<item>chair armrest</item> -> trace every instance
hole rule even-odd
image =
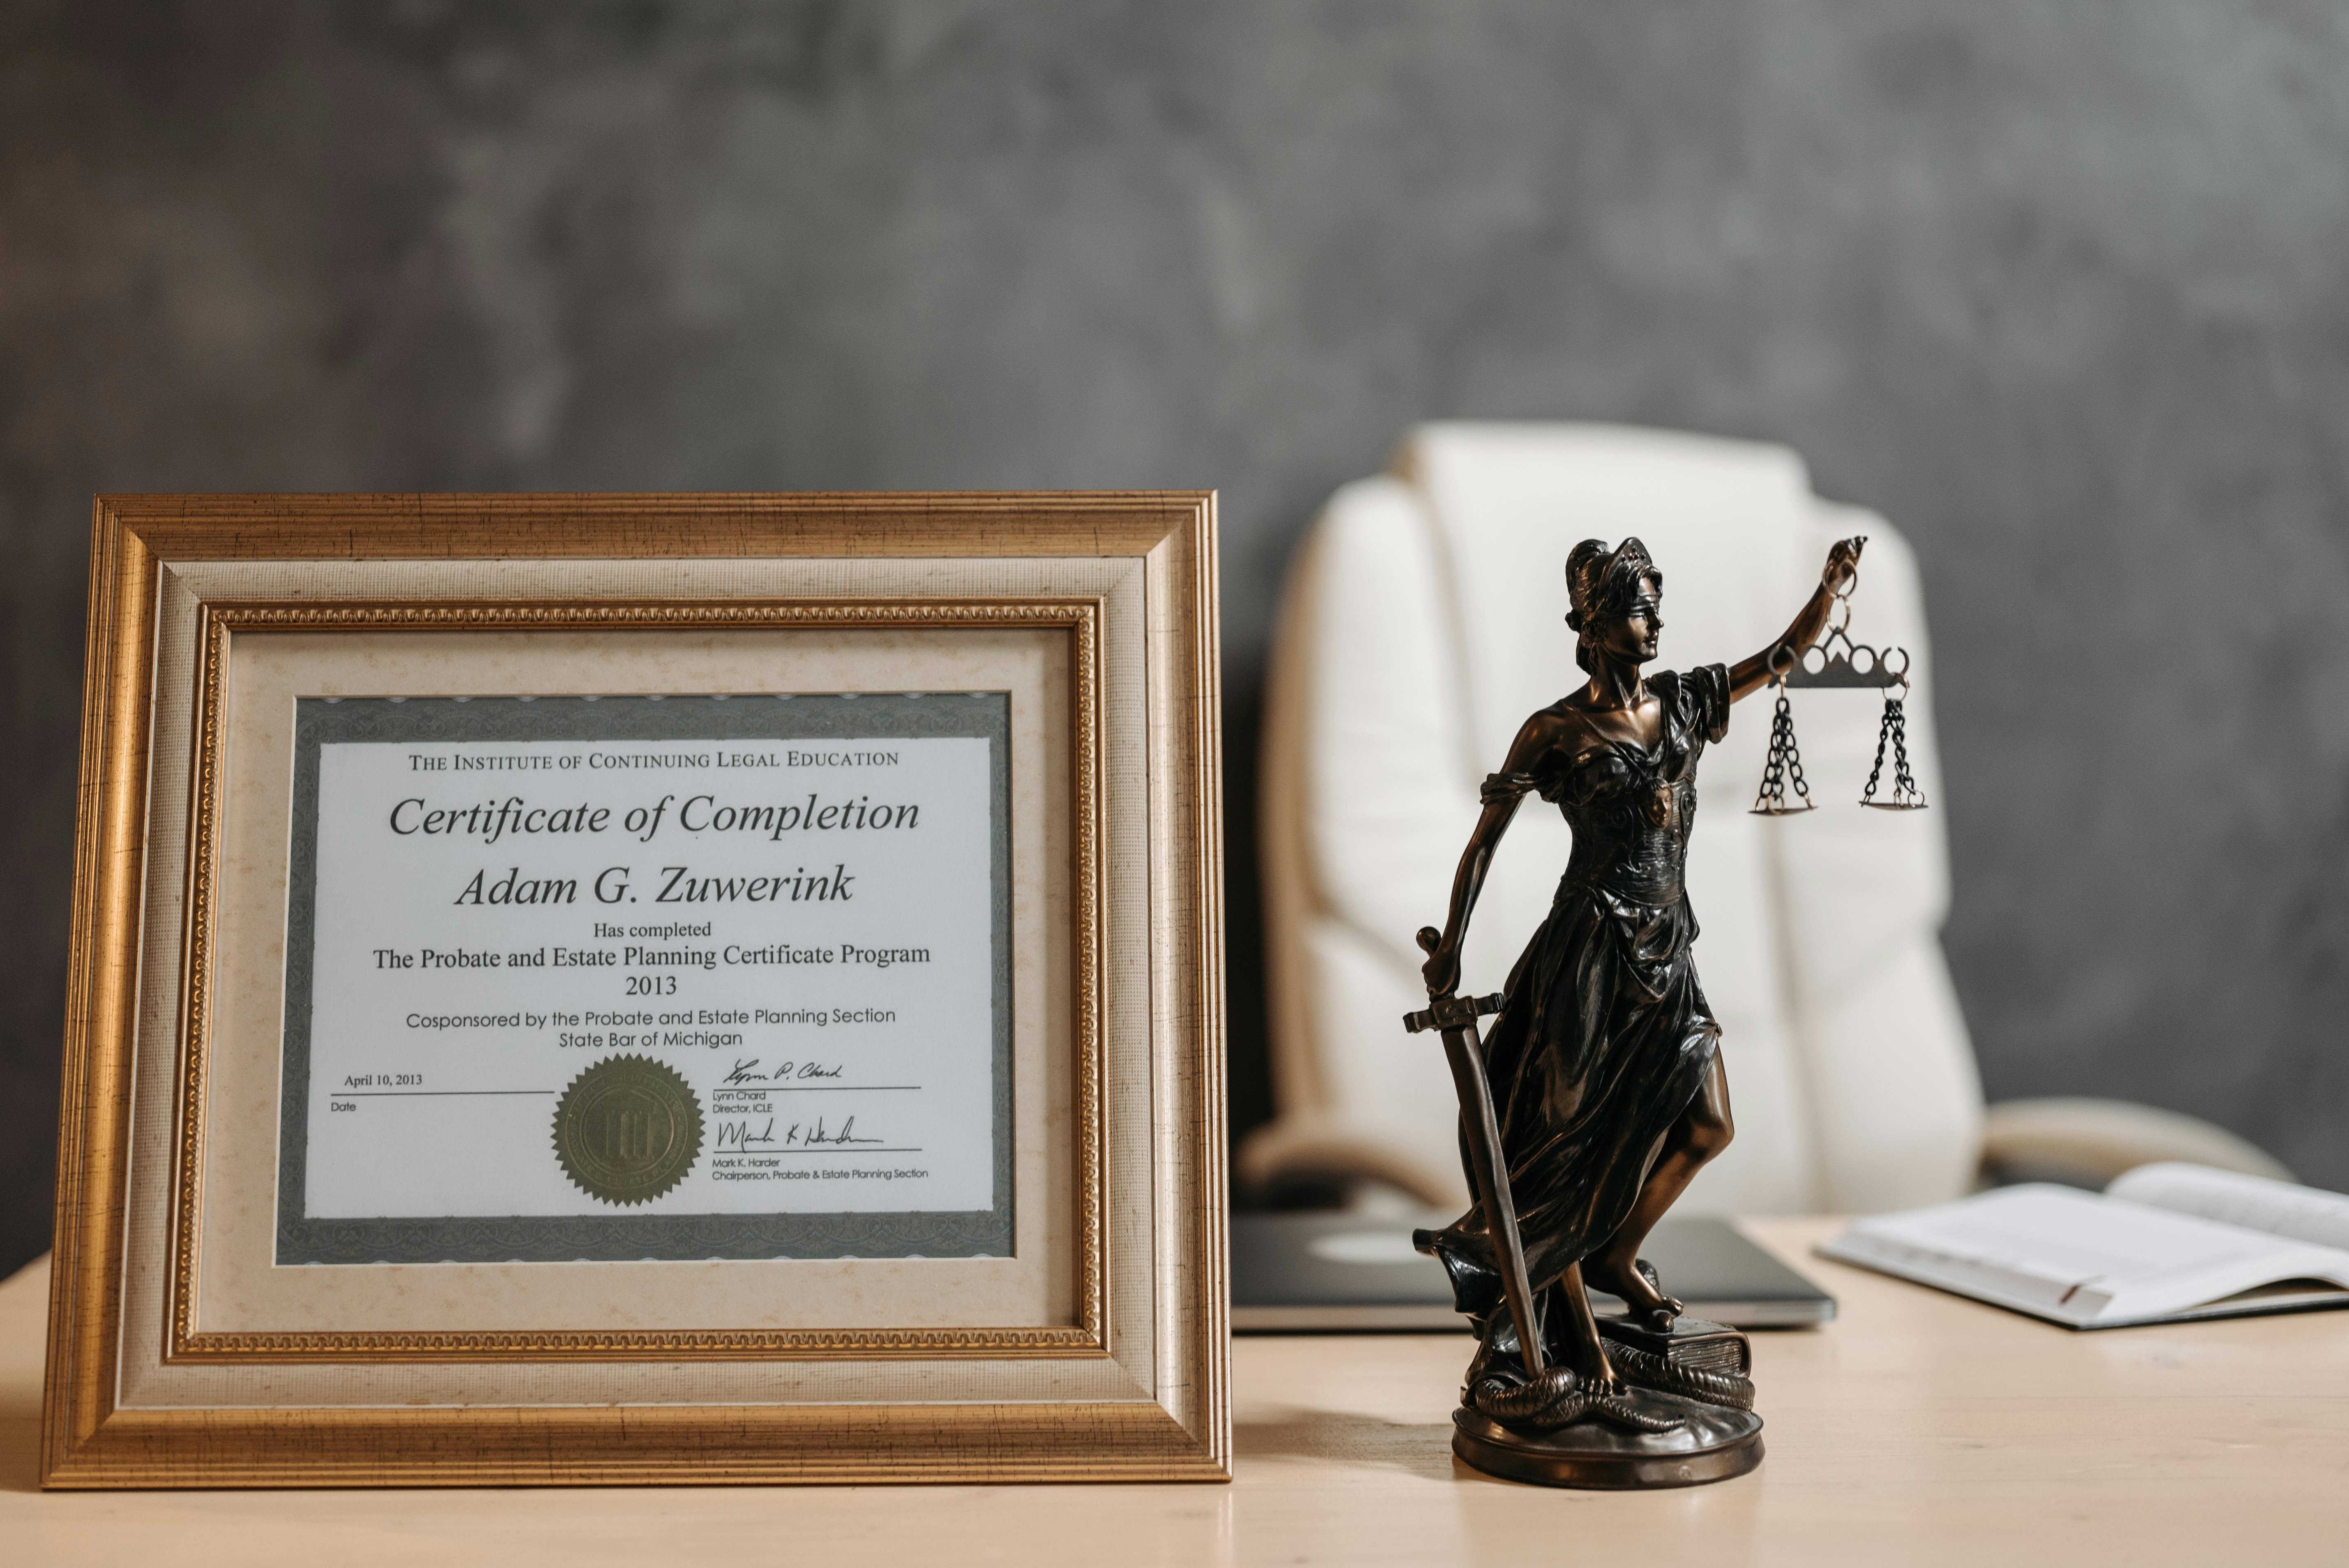
[[[2278,1180],[2292,1181],[2289,1171],[2255,1145],[2199,1118],[2131,1102],[2089,1098],[2048,1098],[2006,1101],[1987,1107],[1983,1119],[1982,1172],[1987,1182],[2052,1179],[2100,1188],[2129,1168],[2161,1161],[2178,1161]]]
[[[1389,1130],[1361,1127],[1324,1114],[1308,1112],[1285,1116],[1255,1130],[1242,1140],[1235,1162],[1237,1185],[1245,1192],[1266,1195],[1291,1183],[1347,1185],[1366,1179],[1398,1188],[1423,1206],[1464,1207],[1468,1196],[1456,1163],[1437,1167],[1415,1153]]]

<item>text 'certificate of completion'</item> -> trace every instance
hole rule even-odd
[[[996,693],[302,699],[297,706],[277,1239],[279,1264],[1008,1255],[1011,1249],[1009,696]]]

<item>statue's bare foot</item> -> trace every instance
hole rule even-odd
[[[1621,1396],[1630,1387],[1616,1372],[1608,1357],[1603,1344],[1593,1343],[1588,1346],[1578,1346],[1569,1353],[1568,1363],[1576,1373],[1582,1388],[1593,1399]]]
[[[1651,1270],[1607,1257],[1586,1258],[1582,1265],[1585,1281],[1591,1286],[1615,1295],[1625,1302],[1632,1316],[1660,1330],[1669,1329],[1684,1310],[1682,1303],[1662,1294]]]

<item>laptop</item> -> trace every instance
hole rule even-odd
[[[1467,1320],[1455,1310],[1447,1276],[1440,1263],[1413,1250],[1412,1231],[1450,1223],[1454,1213],[1387,1215],[1327,1212],[1237,1212],[1232,1216],[1232,1328],[1236,1333],[1463,1331]],[[1742,1328],[1816,1326],[1836,1316],[1835,1299],[1743,1235],[1726,1219],[1693,1216],[1661,1221],[1640,1251],[1691,1315]],[[1600,1314],[1623,1310],[1616,1297],[1593,1290],[1592,1304]]]

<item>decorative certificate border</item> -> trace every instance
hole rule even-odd
[[[587,603],[206,603],[200,621],[192,844],[187,920],[173,1258],[166,1361],[665,1360],[832,1357],[850,1349],[863,1356],[936,1358],[1003,1354],[1104,1356],[1109,1334],[1101,1182],[1101,1082],[1104,1033],[1100,977],[1100,603],[1092,600],[1018,603],[924,600],[911,603],[835,602]],[[213,952],[212,937],[225,800],[221,755],[227,674],[238,634],[275,631],[594,631],[948,626],[974,629],[1064,627],[1072,636],[1071,675],[1078,1139],[1078,1323],[1071,1326],[853,1330],[203,1333],[194,1327]],[[1009,1139],[999,1139],[999,1191],[1009,1190]],[[999,1079],[1008,1114],[1008,1070]]]
[[[1007,693],[960,692],[919,694],[764,694],[574,696],[302,698],[297,703],[286,945],[275,1259],[279,1264],[336,1264],[806,1258],[1010,1256],[1013,1243],[1013,1181],[1009,700]],[[318,1219],[306,1217],[320,748],[347,741],[737,741],[955,737],[988,741],[990,1061],[993,1207],[968,1212],[691,1213],[672,1211],[504,1217]]]

